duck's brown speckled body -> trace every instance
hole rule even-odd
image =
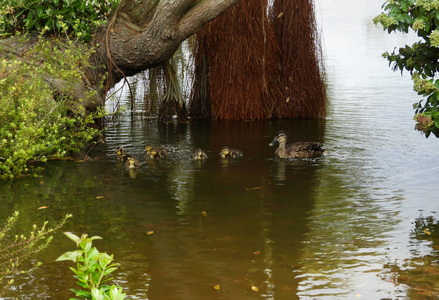
[[[275,151],[275,156],[282,158],[314,158],[322,155],[325,150],[322,148],[320,143],[316,142],[299,142],[288,144],[286,144],[287,140],[287,136],[284,131],[279,131],[276,135],[274,139],[269,145],[272,146],[279,144],[279,147]]]

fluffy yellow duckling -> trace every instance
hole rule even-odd
[[[153,147],[152,147],[147,150],[147,157],[151,158],[152,159],[166,158],[168,155],[168,153],[166,149],[162,147],[157,147],[159,148]]]
[[[198,160],[207,159],[208,157],[208,156],[204,151],[199,148],[197,148],[192,156],[194,160],[195,159]]]
[[[222,148],[220,153],[218,154],[223,158],[239,158],[243,157],[243,151],[235,149],[230,149],[226,146]]]
[[[145,148],[147,155],[147,157],[152,158],[166,158],[168,155],[168,150],[163,147],[159,146],[156,147],[151,145],[146,145]]]
[[[139,161],[135,158],[131,156],[126,156],[124,159],[124,166],[129,169],[137,168],[139,165]]]

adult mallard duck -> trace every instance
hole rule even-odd
[[[197,148],[192,156],[194,160],[195,159],[198,160],[207,159],[208,157],[208,156],[204,151],[199,148]]]
[[[222,148],[220,153],[218,154],[223,158],[239,158],[243,157],[243,151],[235,149],[230,149],[226,146]]]
[[[293,143],[286,145],[287,140],[287,136],[284,131],[279,131],[274,138],[274,140],[268,145],[273,146],[279,143],[279,147],[275,151],[275,156],[282,158],[313,158],[323,154],[324,150],[322,148],[320,143],[316,142],[299,142]]]

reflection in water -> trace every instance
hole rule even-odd
[[[407,289],[406,294],[408,299],[437,299],[439,296],[439,274],[438,270],[439,264],[439,224],[437,212],[432,212],[432,215],[426,216],[421,215],[415,220],[410,237],[411,250],[410,251],[412,257],[410,259],[389,261],[385,266],[385,272],[383,279],[396,284],[403,286]]]
[[[384,257],[388,255],[391,245],[390,241],[399,223],[398,215],[403,197],[396,192],[385,193],[375,190],[365,182],[361,182],[368,174],[352,178],[350,173],[334,168],[331,173],[327,168],[324,174],[320,174],[320,184],[315,197],[313,212],[309,220],[309,230],[303,242],[302,257],[300,261],[301,268],[296,272],[301,279],[299,295],[311,297],[320,297],[338,299],[344,298],[351,299],[359,295],[367,299],[378,299],[384,296],[381,291],[392,290],[391,283],[377,281],[376,274],[381,271]]]

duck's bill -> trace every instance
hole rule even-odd
[[[274,139],[270,144],[269,142],[269,146],[273,146],[277,144],[278,144],[278,143],[277,139]]]

